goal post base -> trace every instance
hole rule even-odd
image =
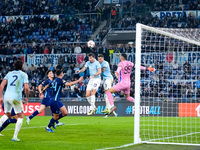
[[[184,143],[172,143],[168,142],[170,143],[162,142],[152,142],[146,141],[142,141],[142,144],[160,144],[164,145],[162,144],[167,145],[179,145],[192,146],[200,146],[200,144],[196,144]]]

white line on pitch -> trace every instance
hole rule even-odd
[[[193,133],[192,133],[180,135],[168,137],[156,139],[152,139],[148,141],[150,141],[163,140],[172,138],[181,137],[182,137],[195,134],[199,134],[200,132],[195,132]]]
[[[131,144],[127,144],[115,147],[111,147],[99,149],[95,149],[98,150],[107,150],[112,149],[123,148],[135,145],[134,143],[129,143]]]
[[[36,126],[34,127],[23,127],[20,129],[27,129],[40,128],[47,127],[45,126]],[[88,123],[78,123],[76,124],[66,124],[62,126],[68,126],[79,125],[83,125]],[[7,130],[14,130],[16,128],[10,128],[8,129],[4,129]]]

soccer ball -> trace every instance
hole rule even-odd
[[[91,40],[87,42],[87,46],[90,48],[96,47],[95,46],[95,42],[92,40]]]

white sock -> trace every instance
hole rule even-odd
[[[96,108],[95,103],[95,95],[90,96],[91,98],[91,110],[95,110],[93,109]]]
[[[0,119],[0,128],[4,122],[8,119],[7,115],[4,114]]]
[[[106,94],[105,95],[106,108],[110,109],[111,107],[110,103]]]
[[[21,128],[23,122],[23,118],[18,118],[16,123],[15,130],[13,138],[17,138],[17,136]]]
[[[116,117],[117,115],[117,114],[114,110],[113,113]]]
[[[90,105],[91,105],[91,97],[89,97],[91,96],[87,97],[87,100]]]

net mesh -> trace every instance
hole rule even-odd
[[[181,40],[174,39],[173,36],[170,37],[163,34],[156,33],[153,31],[142,29],[141,54],[141,66],[151,66],[155,68],[155,72],[141,71],[140,116],[140,137],[142,141],[156,142],[179,143],[200,144],[200,47],[194,44],[190,44],[190,40],[198,41],[199,39],[200,29],[168,29],[159,29],[188,39],[188,42]]]

